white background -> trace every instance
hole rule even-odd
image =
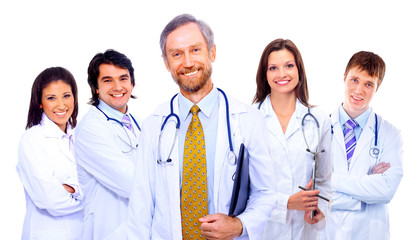
[[[412,86],[410,76],[412,48],[411,26],[412,21],[410,3],[399,1],[332,1],[240,1],[107,1],[0,1],[0,73],[1,81],[0,100],[1,104],[0,131],[1,135],[0,180],[1,187],[0,208],[0,239],[20,239],[25,210],[25,202],[23,189],[15,170],[18,143],[26,123],[31,87],[36,76],[47,67],[62,66],[71,71],[77,80],[80,106],[79,119],[87,112],[90,90],[87,84],[87,65],[96,53],[112,48],[126,54],[132,61],[135,69],[136,85],[133,93],[139,98],[129,103],[132,112],[142,118],[150,114],[157,105],[167,100],[179,90],[164,67],[159,46],[159,36],[164,26],[175,16],[182,13],[190,13],[208,23],[214,31],[217,48],[217,57],[213,67],[213,82],[234,97],[250,103],[255,93],[255,75],[261,53],[268,43],[277,38],[290,38],[300,49],[306,67],[310,93],[310,103],[321,106],[325,112],[331,112],[343,101],[343,73],[347,62],[354,53],[361,50],[373,51],[381,56],[387,64],[386,76],[372,103],[374,110],[402,130],[404,142],[404,176],[397,192],[389,206],[390,212],[392,239],[404,239],[411,225],[404,219],[410,219],[411,213],[409,187],[411,183],[411,124],[407,122],[411,115],[408,95]]]

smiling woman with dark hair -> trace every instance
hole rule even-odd
[[[51,239],[80,239],[82,228],[83,215],[76,170],[76,166],[72,152],[73,140],[73,128],[75,127],[78,110],[76,82],[71,73],[62,67],[53,67],[45,70],[38,75],[33,84],[26,131],[21,139],[19,147],[19,160],[17,166],[17,171],[23,185],[26,197],[26,213],[22,235],[22,239]]]
[[[291,40],[279,38],[269,43],[263,51],[256,76],[257,88],[254,100],[264,114],[267,128],[269,133],[270,148],[273,158],[273,165],[272,170],[277,178],[277,195],[278,199],[277,206],[271,214],[271,218],[267,223],[261,239],[281,239],[285,240],[300,239],[316,239],[316,229],[325,228],[325,216],[328,210],[328,202],[318,200],[318,194],[329,197],[332,191],[330,182],[331,176],[330,149],[330,123],[328,115],[309,104],[308,84],[302,57],[297,47]],[[299,186],[305,186],[309,190],[316,181],[314,189],[306,191],[299,190]]]

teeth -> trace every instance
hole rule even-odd
[[[278,84],[285,84],[289,82],[286,80],[284,81],[277,81]]]
[[[60,113],[58,113],[56,112],[57,115],[61,116],[65,115],[67,111],[64,112]]]
[[[353,96],[352,96],[354,99],[359,101],[363,99]]]
[[[119,94],[117,95],[113,94],[114,97],[122,97],[123,95],[124,94]]]
[[[187,76],[191,76],[197,73],[199,71],[197,70],[195,71],[190,73],[186,73],[183,75]]]

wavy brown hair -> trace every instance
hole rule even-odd
[[[256,76],[256,80],[257,88],[256,93],[253,100],[253,103],[259,103],[264,101],[267,96],[271,93],[271,89],[267,79],[268,58],[270,54],[275,51],[279,51],[285,49],[292,53],[295,59],[295,62],[298,69],[299,79],[298,83],[295,89],[297,97],[300,102],[307,107],[310,107],[309,102],[309,96],[307,84],[307,80],[303,61],[300,53],[297,47],[291,40],[279,38],[273,41],[267,45],[262,54],[259,64]]]

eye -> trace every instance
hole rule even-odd
[[[55,99],[55,97],[54,96],[51,96],[47,97],[47,100],[51,100],[50,101]]]
[[[200,50],[200,48],[195,48],[194,47],[193,52],[199,52]]]
[[[294,64],[287,64],[287,66],[285,67],[289,68],[293,68],[294,66]]]
[[[73,95],[69,94],[64,94],[63,98],[64,97],[65,98],[69,98]]]
[[[359,81],[358,80],[354,78],[351,80],[351,81],[355,83]]]
[[[175,53],[171,55],[175,58],[182,56],[181,55],[180,53],[179,53]]]
[[[275,66],[270,66],[268,69],[269,71],[273,71],[277,69]]]

